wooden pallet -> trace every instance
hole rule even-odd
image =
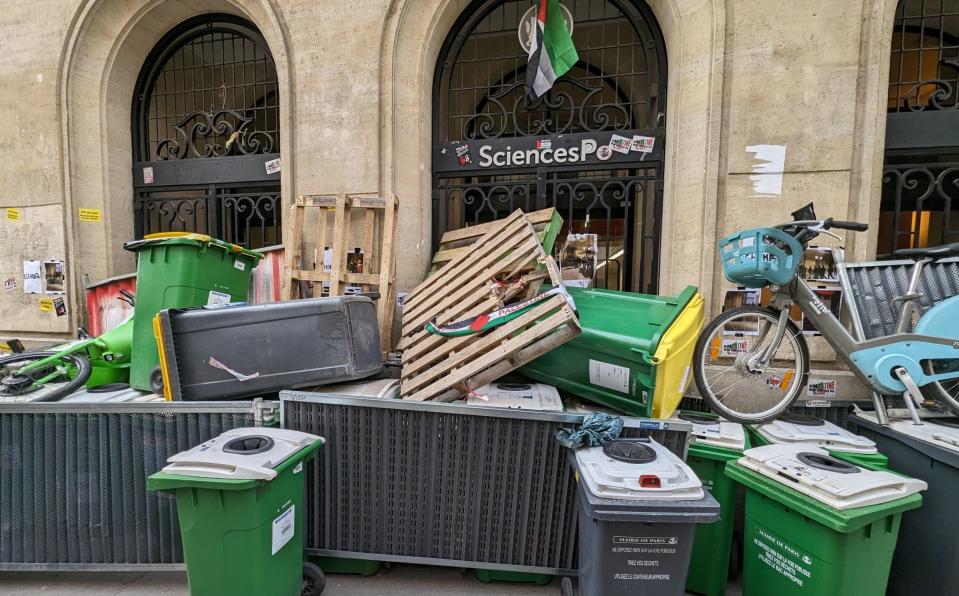
[[[448,263],[471,250],[472,245],[476,243],[483,235],[498,227],[500,220],[474,225],[444,233],[432,261],[431,274],[439,270]],[[563,225],[563,220],[556,208],[549,208],[525,214],[527,218],[533,227],[546,254],[551,254],[557,237]]]
[[[375,193],[355,193],[351,194],[302,195],[297,197],[291,209],[289,241],[285,243],[288,248],[283,296],[288,299],[303,297],[300,282],[314,282],[314,296],[319,296],[324,283],[329,284],[329,297],[347,294],[347,286],[357,287],[363,292],[378,292],[377,311],[382,351],[389,351],[392,333],[393,315],[396,300],[394,255],[397,200],[393,195],[381,196]],[[356,247],[363,251],[362,272],[348,270],[348,255]],[[316,225],[310,228],[314,234],[305,233],[308,208],[315,208]],[[330,271],[323,271],[323,254],[326,246],[331,248],[332,258]],[[304,242],[315,247],[313,254],[304,254]]]
[[[408,294],[405,300],[402,331],[403,365],[400,394],[406,399],[450,401],[461,397],[471,389],[492,381],[579,335],[580,329],[573,308],[564,295],[554,295],[513,320],[484,334],[448,338],[431,334],[423,328],[434,317],[439,325],[479,315],[504,306],[500,297],[491,291],[491,279],[511,279],[535,272],[538,267],[546,267],[548,278],[555,286],[561,277],[555,263],[544,251],[533,227],[522,211],[516,211],[507,218],[496,223],[465,252],[458,256]],[[538,293],[538,284],[529,284],[528,289],[513,296],[517,301],[529,298]]]

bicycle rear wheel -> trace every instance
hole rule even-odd
[[[959,416],[959,410],[955,406],[956,402],[959,402],[959,378],[933,382],[929,384],[927,394],[932,393],[933,398],[936,398],[939,403],[945,405],[954,415]],[[938,374],[953,373],[959,371],[959,359],[947,360],[925,361],[924,366],[927,374]]]
[[[782,339],[776,347],[770,345],[775,339],[779,325],[779,312],[754,306],[745,306],[728,310],[711,321],[699,338],[694,354],[694,377],[700,393],[712,410],[728,420],[748,424],[767,422],[785,412],[796,400],[806,384],[809,370],[809,352],[804,338],[792,320],[787,321]],[[765,362],[749,363],[751,358],[768,350],[770,356]]]
[[[57,401],[81,388],[91,375],[91,367],[88,360],[82,354],[72,354],[61,356],[58,360],[26,373],[21,372],[22,368],[34,362],[56,355],[56,352],[28,352],[0,358],[0,403],[39,402]]]

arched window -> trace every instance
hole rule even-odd
[[[900,0],[897,10],[892,38],[885,160],[879,233],[877,253],[888,257],[895,249],[930,246],[959,240],[959,100],[959,0]]]
[[[278,81],[270,49],[252,24],[235,16],[210,14],[192,19],[173,29],[157,44],[141,71],[134,100],[133,117],[135,231],[138,236],[165,231],[197,231],[253,248],[281,243]]]
[[[528,39],[537,2],[530,0],[476,0],[464,12],[448,37],[439,57],[435,77],[433,121],[434,153],[433,240],[435,245],[443,231],[503,217],[518,207],[528,211],[550,207],[559,209],[566,223],[556,250],[561,250],[566,233],[587,233],[597,235],[598,262],[592,282],[595,286],[655,292],[657,287],[666,97],[666,55],[662,35],[645,2],[629,0],[563,0],[560,5],[579,55],[579,62],[542,97],[530,103],[525,96]],[[629,139],[631,149],[615,144],[615,139]]]

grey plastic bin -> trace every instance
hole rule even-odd
[[[910,431],[911,421],[899,422],[907,432],[884,427],[863,416],[855,415],[850,417],[850,425],[855,432],[876,442],[878,449],[889,458],[889,468],[902,474],[923,480],[929,485],[923,496],[922,508],[903,513],[897,545],[894,553],[887,592],[888,596],[903,596],[947,594],[959,594],[959,504],[959,448],[951,449],[928,442],[906,433]],[[959,436],[959,431],[944,429],[943,435]]]
[[[375,307],[371,299],[360,296],[337,297],[300,300],[251,306],[167,310],[159,314],[159,340],[166,396],[170,399],[190,401],[225,399],[260,395],[285,389],[312,386],[361,379],[380,372],[383,365]]]
[[[575,456],[571,454],[570,461],[577,471],[579,508],[579,595],[584,596],[679,596],[684,594],[696,526],[702,523],[713,523],[720,518],[720,505],[706,490],[701,498],[693,500],[626,500],[597,497],[588,487]]]

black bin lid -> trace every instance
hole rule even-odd
[[[603,450],[604,454],[613,459],[621,462],[633,464],[645,464],[655,461],[656,457],[656,452],[646,442],[640,439],[634,440],[621,440],[613,440],[603,446]]]

